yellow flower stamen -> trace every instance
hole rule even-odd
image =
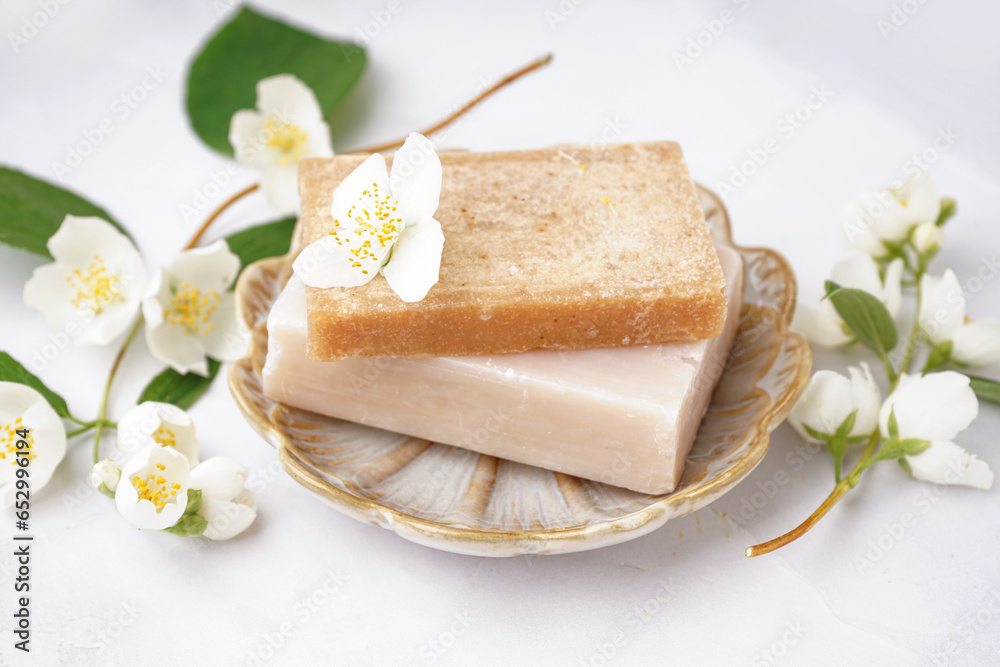
[[[162,446],[176,447],[176,437],[174,433],[171,429],[160,426],[153,434],[153,440]]]
[[[137,493],[140,500],[147,500],[153,503],[159,511],[169,502],[175,502],[176,490],[181,489],[179,484],[173,484],[168,487],[165,478],[158,475],[150,474],[145,481],[137,473],[130,480]],[[163,469],[162,464],[156,464],[158,468]],[[171,486],[175,491],[171,492]]]
[[[29,444],[26,449],[22,448],[20,451],[28,451],[27,457],[30,461],[36,458],[33,451],[34,443],[33,435],[29,431],[26,437],[22,438],[16,431],[25,428],[20,417],[11,424],[5,424],[0,427],[0,460],[5,461],[9,460],[12,465],[17,466],[17,452],[19,451],[16,445],[19,440],[24,440]],[[25,458],[23,454],[21,458]]]
[[[353,234],[349,233],[342,236],[336,228],[328,233],[335,238],[339,245],[355,246],[349,249],[351,268],[361,268],[363,274],[368,274],[368,270],[363,268],[363,262],[379,262],[379,257],[372,251],[373,241],[377,241],[381,249],[394,243],[404,228],[403,218],[396,216],[398,202],[388,194],[380,195],[378,183],[372,183],[372,188],[363,190],[356,203],[347,212],[348,218],[354,223]],[[334,227],[340,228],[340,220],[334,219]]]
[[[163,311],[163,317],[168,323],[183,326],[188,334],[196,334],[207,335],[214,327],[214,323],[209,321],[221,300],[221,296],[214,290],[207,290],[203,292],[185,282],[181,285],[180,290],[176,291],[169,307]]]
[[[267,145],[280,151],[279,166],[288,166],[296,163],[306,155],[307,149],[308,134],[295,124],[283,121],[275,117],[269,117],[265,124],[265,133],[268,138]]]
[[[87,267],[85,271],[80,269],[74,269],[66,280],[76,292],[71,302],[74,307],[82,311],[89,311],[97,315],[114,302],[124,300],[122,284],[118,276],[109,273],[103,259],[98,255],[94,255],[93,260]]]

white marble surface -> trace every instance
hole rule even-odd
[[[1000,652],[1000,522],[996,490],[941,489],[910,481],[893,465],[880,466],[803,541],[771,556],[747,561],[742,549],[794,526],[821,501],[833,481],[828,456],[808,453],[788,426],[778,429],[766,460],[740,487],[710,507],[634,542],[609,549],[554,558],[478,559],[436,552],[344,517],[316,501],[281,472],[273,451],[244,423],[221,380],[194,410],[205,454],[229,454],[251,465],[261,513],[252,531],[229,543],[199,545],[165,534],[136,533],[86,483],[89,447],[79,442],[34,505],[33,654],[12,655],[12,548],[0,553],[0,664],[423,665],[783,664],[994,665]],[[951,265],[969,289],[973,316],[1000,313],[1000,280],[974,280],[1000,253],[1000,133],[1000,45],[994,34],[1000,10],[992,3],[892,1],[610,3],[548,0],[540,3],[407,3],[370,42],[370,67],[333,124],[336,146],[345,149],[393,137],[433,122],[488,81],[549,50],[556,54],[554,65],[496,96],[439,139],[444,146],[494,150],[593,140],[606,131],[618,141],[672,138],[682,142],[695,178],[715,187],[772,136],[779,148],[745,185],[727,195],[738,243],[774,246],[793,261],[804,298],[816,298],[829,268],[845,247],[835,214],[856,189],[888,183],[949,127],[958,138],[929,165],[943,192],[956,196],[961,207],[937,266]],[[226,0],[189,0],[171,3],[77,0],[64,6],[16,53],[7,36],[40,9],[40,0],[15,0],[0,9],[1,161],[52,179],[52,163],[107,116],[115,128],[64,182],[107,208],[133,232],[150,263],[165,262],[193,231],[179,213],[225,164],[192,135],[182,107],[186,60],[221,20],[216,11]],[[40,315],[20,304],[20,288],[39,259],[3,247],[0,251],[1,349],[28,360],[49,333]],[[93,415],[113,349],[69,349],[41,373],[79,415]],[[269,2],[262,3],[321,32],[349,37],[387,6],[383,3]],[[987,406],[959,441],[1000,470],[1000,409]],[[112,401],[115,416],[126,410],[157,366],[141,343],[131,352]],[[681,72],[673,57],[726,9],[733,21]],[[256,195],[224,215],[213,235],[275,217]],[[142,81],[148,66],[165,72],[164,80],[123,118],[112,105]],[[818,88],[830,94],[794,132],[780,123]],[[877,22],[892,19],[894,5],[916,12],[884,39]],[[244,169],[225,190],[232,193],[255,178]],[[729,520],[757,505],[743,527]],[[819,364],[841,364],[837,355],[823,355]]]

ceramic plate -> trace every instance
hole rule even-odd
[[[239,315],[253,334],[249,354],[229,368],[229,385],[237,403],[252,426],[278,450],[280,460],[290,475],[312,492],[348,516],[393,531],[408,540],[451,552],[488,556],[568,553],[616,544],[647,534],[671,519],[691,513],[723,495],[751,472],[767,451],[770,432],[783,420],[806,383],[813,359],[807,341],[786,329],[797,295],[794,275],[783,257],[768,249],[733,247],[727,213],[715,194],[699,186],[700,199],[714,239],[737,249],[745,260],[744,304],[730,362],[717,387],[690,454],[679,486],[671,494],[652,496],[303,411],[272,401],[262,394],[261,374],[267,347],[266,317],[288,274],[292,255],[258,261],[243,271],[235,291]]]

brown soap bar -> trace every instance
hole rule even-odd
[[[483,355],[521,352],[537,348],[566,350],[704,340],[720,335],[726,318],[725,279],[679,146],[671,141],[596,147],[569,147],[497,153],[442,152],[443,183],[437,214],[445,236],[439,281],[420,303],[404,303],[380,275],[363,287],[307,289],[309,359],[329,361],[352,357],[407,357]],[[333,190],[365,157],[347,155],[303,160],[299,168],[303,244],[327,235],[333,224],[330,209]]]

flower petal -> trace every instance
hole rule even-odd
[[[230,123],[229,140],[234,150],[235,159],[239,162],[246,164],[262,165],[267,162],[264,147],[266,140],[264,129],[266,118],[259,112],[252,110],[239,110],[233,116]]]
[[[364,269],[368,273],[362,273],[362,269],[353,266],[354,258],[349,252],[350,248],[331,237],[324,237],[310,244],[303,249],[293,262],[294,274],[307,286],[319,288],[342,287],[355,287],[364,285],[371,281],[377,273],[377,269]]]
[[[882,290],[881,299],[886,306],[891,315],[895,317],[899,312],[902,300],[902,279],[904,268],[903,260],[898,258],[893,260],[886,266],[885,277]]]
[[[851,215],[856,213],[860,220],[864,220],[863,215],[852,207],[844,217],[848,219],[843,223],[843,227],[850,243],[854,247],[875,257],[883,257],[886,253],[886,248],[882,241],[871,228],[854,219]]]
[[[353,287],[366,284],[375,276],[398,237],[399,230],[392,231],[383,239],[373,236],[371,229],[377,221],[378,213],[386,205],[386,198],[389,194],[388,176],[384,159],[380,154],[374,154],[368,158],[344,179],[333,193],[331,206],[332,224],[328,235],[310,244],[299,254],[293,265],[294,271],[306,285],[319,288],[338,287]],[[377,227],[378,235],[382,236],[382,227]]]
[[[92,260],[94,255],[103,252],[117,253],[130,250],[136,254],[138,253],[131,241],[106,220],[96,217],[81,217],[67,214],[58,230],[47,241],[47,249],[57,261],[68,263],[74,266],[84,266]]]
[[[95,489],[100,487],[103,484],[105,488],[113,494],[116,490],[121,476],[121,469],[116,462],[111,459],[105,459],[94,465],[91,472],[91,484]]]
[[[382,268],[382,272],[391,287],[403,301],[410,303],[422,300],[433,285],[438,282],[441,257],[445,239],[439,221],[429,216],[414,226],[407,225],[394,245],[391,258]]]
[[[52,329],[63,329],[71,322],[80,321],[88,317],[71,304],[76,292],[69,282],[72,269],[66,265],[58,263],[51,263],[35,268],[30,279],[24,284],[23,299],[25,305],[41,312]],[[89,312],[89,320],[93,318],[93,313]]]
[[[901,438],[917,438],[927,440],[951,441],[974,420],[978,413],[978,401],[967,376],[953,371],[944,371],[921,376],[902,373],[895,390],[886,400],[880,411],[879,420],[881,432],[888,437],[888,417],[894,408]]]
[[[881,300],[884,289],[877,265],[870,255],[859,251],[852,251],[842,259],[835,263],[831,271],[831,277],[832,281],[843,287],[858,289],[868,292]]]
[[[878,427],[878,419],[881,402],[881,395],[867,363],[861,362],[859,367],[852,366],[848,368],[851,382],[851,410],[857,410],[854,426],[850,435],[854,436],[869,435]]]
[[[957,277],[949,268],[940,278],[927,274],[921,277],[921,302],[919,316],[921,327],[931,340],[938,343],[951,339],[962,326],[965,320],[966,302]]]
[[[200,337],[190,334],[181,326],[162,321],[162,309],[153,297],[143,301],[143,313],[149,311],[160,312],[161,325],[156,326],[146,323],[145,332],[147,345],[153,356],[183,375],[192,371],[203,376],[208,376],[208,367],[202,342]]]
[[[140,529],[161,530],[175,525],[185,511],[187,502],[187,490],[190,473],[189,463],[186,457],[171,448],[153,445],[137,453],[122,468],[121,478],[115,493],[115,500],[117,508],[128,521]],[[174,484],[178,485],[175,496],[169,499],[159,508],[150,500],[141,498],[136,488],[137,480],[148,481],[150,475],[162,477],[168,490]]]
[[[820,370],[812,376],[802,394],[789,415],[788,421],[804,440],[815,442],[820,442],[806,432],[805,425],[821,433],[832,434],[856,406],[852,405],[852,388],[849,380],[836,372],[828,370]]]
[[[253,492],[245,491],[232,502],[210,498],[204,499],[199,514],[205,518],[208,523],[203,536],[208,539],[215,541],[229,539],[241,533],[252,524],[256,516],[256,502]]]
[[[256,85],[257,101],[257,108],[267,116],[273,116],[283,121],[301,125],[312,125],[322,122],[322,111],[312,89],[295,76],[288,74],[280,74],[260,80]]]
[[[207,459],[192,470],[190,480],[190,487],[194,489],[201,489],[204,497],[209,497],[221,500],[230,501],[235,498],[243,491],[248,471],[246,467],[231,458],[219,456]]]
[[[47,242],[55,262],[37,268],[24,287],[23,297],[26,305],[41,310],[52,328],[61,329],[76,343],[106,344],[123,332],[133,321],[137,313],[145,281],[145,267],[137,250],[129,239],[102,218],[67,215],[57,232]]]
[[[900,205],[906,212],[906,216],[909,226],[936,222],[940,212],[940,195],[929,173],[925,171],[920,171],[907,178],[897,191],[893,193]]]
[[[320,122],[307,130],[307,138],[305,146],[305,156],[310,157],[332,157],[334,153],[329,127],[326,122]]]
[[[30,463],[31,491],[36,493],[47,484],[66,453],[66,437],[63,425],[58,415],[38,392],[22,384],[10,382],[0,382],[0,426],[7,426],[16,431],[20,426],[29,430],[28,440],[33,456]],[[8,507],[14,504],[16,493],[16,455],[7,450],[4,459],[0,460],[0,506]],[[7,433],[13,438],[10,444],[16,447],[17,435]]]
[[[954,443],[949,441],[932,441],[930,447],[919,455],[906,457],[915,478],[920,480],[938,484],[963,485],[985,490],[990,490],[994,479],[994,474],[988,464]]]
[[[202,336],[202,344],[207,355],[221,361],[234,361],[242,357],[246,352],[249,341],[249,334],[243,330],[236,317],[235,306],[235,295],[231,292],[227,292],[222,295],[217,307],[210,320],[213,327],[206,335]]]
[[[801,303],[797,304],[790,327],[792,331],[802,334],[814,345],[830,348],[842,346],[850,342],[852,338],[843,330],[842,321],[830,300],[823,300],[816,306]]]
[[[118,420],[117,435],[117,445],[119,450],[128,453],[132,453],[153,445],[171,447],[185,456],[191,466],[197,465],[199,445],[196,435],[195,426],[187,413],[175,405],[160,402],[146,401],[132,408]]]
[[[917,226],[912,233],[912,244],[918,253],[923,254],[933,251],[938,248],[940,248],[944,241],[944,235],[942,229],[934,222],[926,222]]]
[[[221,293],[228,289],[239,272],[240,266],[240,258],[230,251],[227,242],[222,238],[208,245],[181,252],[174,260],[167,272],[174,287],[186,282],[199,290],[214,290]]]
[[[298,191],[298,165],[295,161],[288,164],[269,162],[261,166],[261,185],[270,206],[279,214],[294,214],[300,211],[300,199]]]
[[[399,211],[408,226],[433,216],[438,207],[442,180],[442,169],[440,161],[431,141],[419,133],[411,133],[393,158],[390,185],[393,197],[398,201]]]
[[[972,366],[987,366],[1000,363],[1000,321],[994,320],[972,320],[960,328],[952,334],[953,347],[952,352],[952,358],[959,362]]]

